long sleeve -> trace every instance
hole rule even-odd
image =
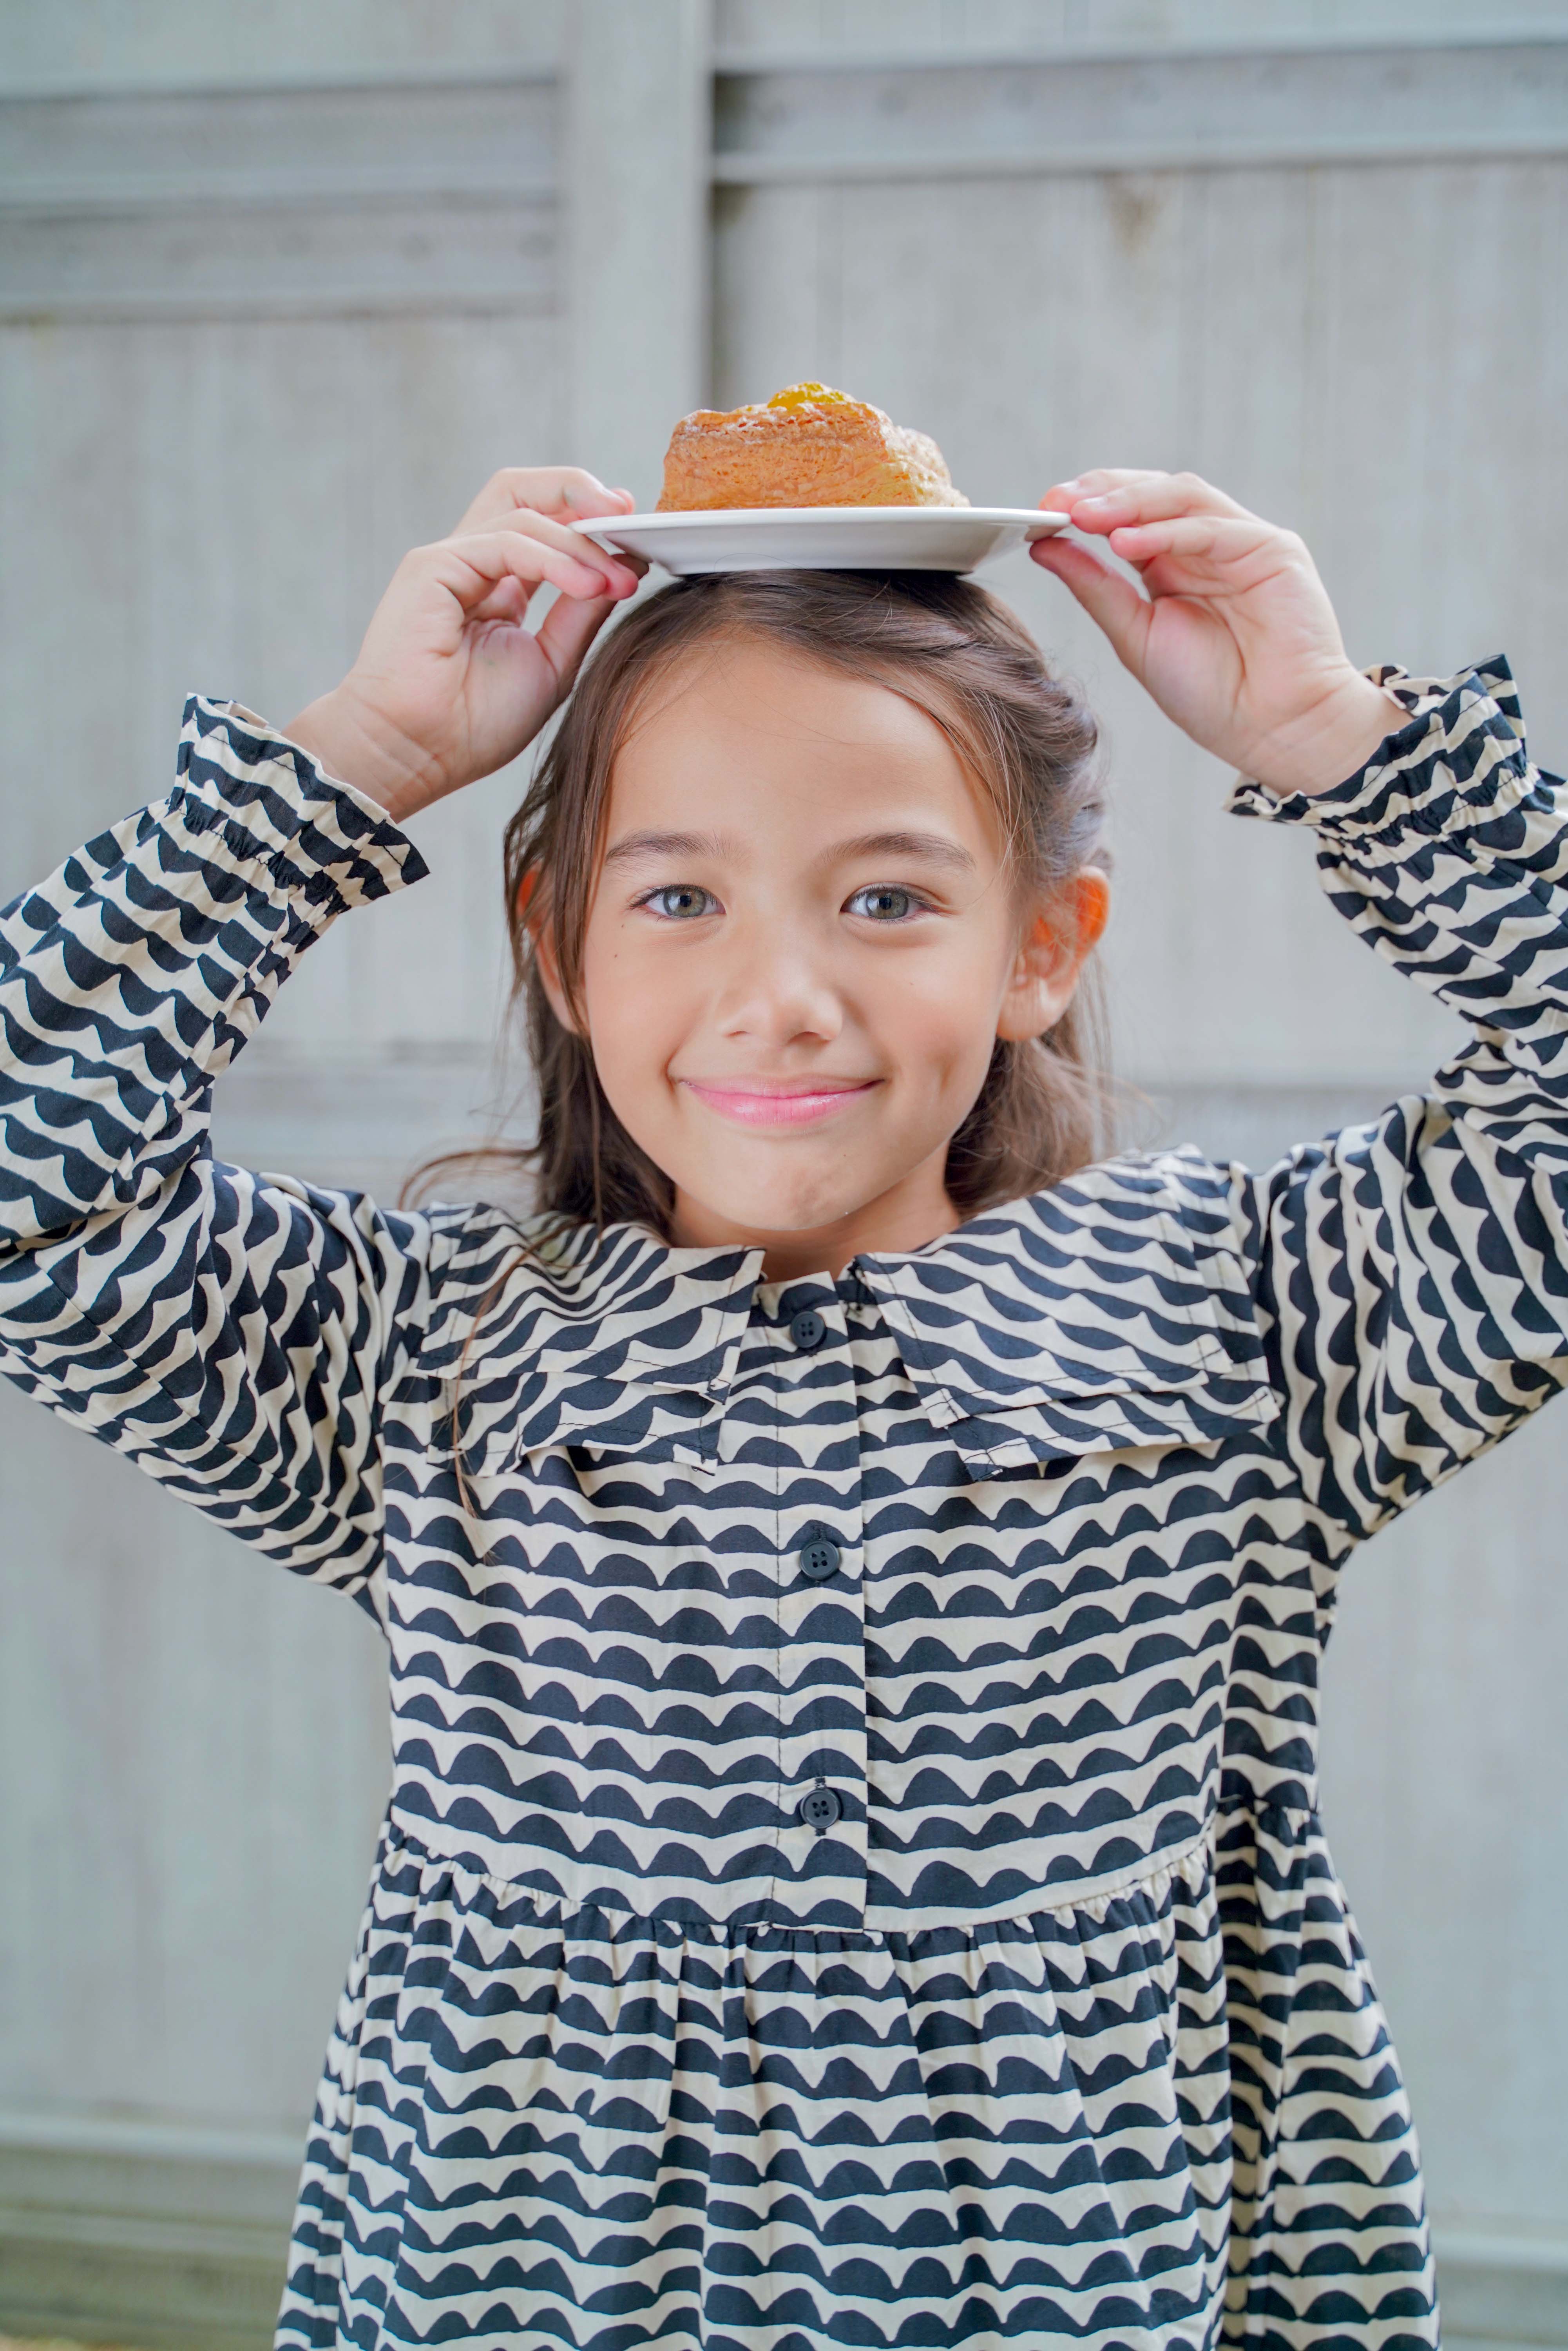
[[[1358,775],[1322,795],[1278,798],[1242,779],[1229,802],[1236,812],[1315,829],[1320,875],[1334,906],[1375,951],[1466,1019],[1474,1034],[1423,1093],[1399,1100],[1377,1120],[1293,1152],[1263,1175],[1232,1169],[1229,1204],[1284,1403],[1283,1437],[1310,1498],[1354,1537],[1367,1534],[1511,1430],[1568,1379],[1568,799],[1562,781],[1531,765],[1508,666],[1500,659],[1450,681],[1416,680],[1392,667],[1371,672],[1411,714]]]
[[[424,1297],[429,1220],[384,1215],[359,1196],[242,1171],[214,1159],[207,1132],[212,1085],[256,1028],[296,961],[340,913],[423,876],[419,851],[381,810],[240,706],[194,698],[186,706],[174,791],[87,843],[43,883],[0,910],[0,1366],[24,1391],[112,1445],[181,1496],[286,1566],[350,1591],[374,1611],[382,1541],[379,1399]]]

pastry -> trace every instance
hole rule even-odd
[[[818,383],[801,382],[777,392],[770,400],[727,412],[698,410],[676,424],[666,455],[658,512],[841,506],[967,506],[968,500],[954,487],[942,453],[926,434],[894,424],[882,410]]]

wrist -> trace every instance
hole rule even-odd
[[[1309,797],[1328,791],[1356,775],[1372,758],[1384,739],[1406,723],[1408,714],[1393,696],[1359,672],[1348,670],[1340,684],[1293,726],[1270,740],[1253,778],[1281,798],[1299,792]]]
[[[312,756],[328,774],[377,801],[395,822],[401,822],[433,798],[423,756],[355,695],[348,682],[306,706],[284,731],[290,739]]]

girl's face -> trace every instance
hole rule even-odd
[[[1069,924],[1024,894],[1006,861],[998,816],[937,725],[898,695],[763,643],[722,645],[634,730],[614,763],[605,851],[586,930],[581,996],[589,1038],[603,1092],[627,1130],[674,1185],[674,1239],[691,1244],[762,1244],[770,1280],[839,1270],[859,1250],[915,1248],[960,1221],[943,1183],[947,1144],[980,1091],[996,1038],[1040,1034],[1065,1008],[1106,909],[1103,876],[1082,875]],[[558,1013],[567,1018],[545,940],[544,967]]]

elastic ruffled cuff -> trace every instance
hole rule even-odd
[[[285,889],[302,889],[313,898],[326,892],[344,908],[381,897],[426,876],[429,869],[414,842],[378,803],[359,789],[328,774],[309,753],[238,703],[193,695],[185,704],[177,763],[178,788],[186,826],[220,834],[234,865],[264,867]]]
[[[1427,833],[1466,829],[1505,811],[1532,788],[1521,716],[1508,662],[1500,655],[1448,679],[1413,677],[1396,664],[1376,665],[1364,673],[1411,713],[1408,722],[1387,736],[1366,764],[1348,779],[1322,792],[1277,795],[1255,779],[1239,776],[1225,804],[1230,812],[1268,821],[1300,824],[1343,835],[1381,833],[1409,824]]]

